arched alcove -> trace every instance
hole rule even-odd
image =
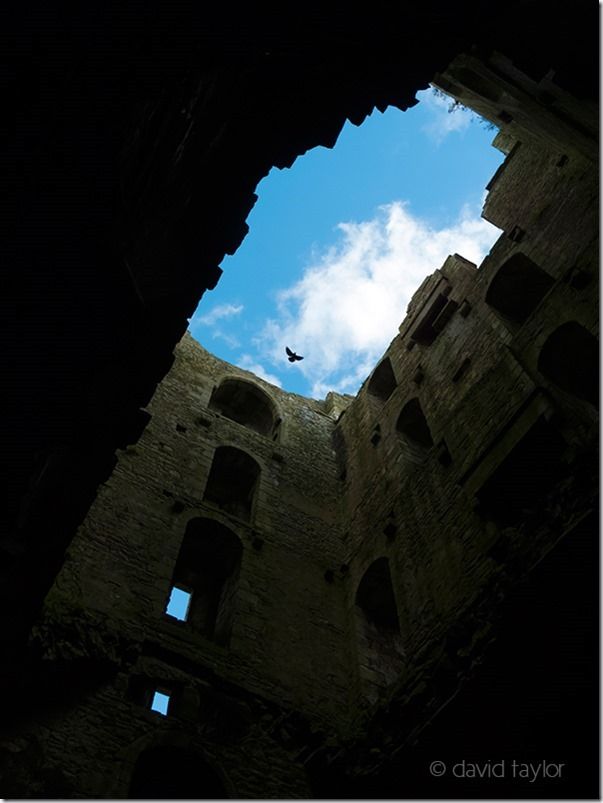
[[[238,537],[229,529],[220,523],[208,518],[195,518],[188,523],[174,571],[170,590],[182,589],[191,596],[186,614],[182,619],[207,638],[224,645],[229,642],[235,607],[235,599],[242,555],[242,546]]]
[[[368,383],[367,390],[370,395],[384,402],[391,396],[397,385],[390,359],[386,357],[378,365],[375,369]]]
[[[251,517],[254,499],[260,474],[260,467],[256,461],[245,452],[234,447],[225,446],[216,448],[205,491],[204,499],[215,504],[226,512],[248,521]]]
[[[523,253],[517,253],[510,257],[500,268],[490,283],[485,298],[486,302],[501,315],[518,324],[522,324],[526,320],[548,291],[554,282],[553,278]]]
[[[142,751],[134,767],[127,799],[228,799],[225,788],[217,772],[209,766],[202,756],[191,750],[169,745],[158,745]]]
[[[560,433],[542,416],[521,439],[516,443],[475,495],[479,503],[478,510],[483,517],[496,522],[503,527],[520,527],[523,522],[532,518],[532,522],[546,500],[554,491],[556,484],[568,469],[563,462],[567,445]]]
[[[424,414],[418,398],[415,397],[406,403],[402,409],[397,420],[396,429],[403,443],[418,457],[424,457],[424,452],[433,445],[433,440],[430,429]]]
[[[398,614],[388,559],[383,556],[374,561],[365,572],[357,588],[355,599],[355,607],[360,677],[372,685],[379,687],[386,687],[398,677],[403,665],[403,652]]]
[[[237,378],[225,378],[214,391],[210,399],[209,408],[218,412],[224,416],[265,436],[276,440],[278,436],[278,427],[280,420],[275,413],[274,406],[268,395],[253,383]]]
[[[538,369],[541,374],[563,390],[598,407],[599,387],[599,341],[586,329],[575,321],[570,321],[560,326],[548,337],[541,350],[538,361]]]

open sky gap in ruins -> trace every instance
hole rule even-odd
[[[407,303],[424,278],[440,267],[449,254],[458,253],[479,265],[501,232],[480,217],[487,183],[505,157],[491,145],[498,130],[471,111],[454,105],[452,100],[431,89],[417,93],[418,104],[404,113],[390,106],[383,114],[375,110],[360,127],[346,123],[333,150],[318,146],[296,160],[291,169],[273,169],[257,188],[258,200],[248,219],[250,231],[235,255],[222,261],[223,274],[215,290],[205,294],[188,327],[193,337],[218,357],[247,370],[286,390],[321,399],[330,390],[354,394],[394,337],[406,311]],[[290,363],[285,356],[286,345],[305,357],[303,361]]]

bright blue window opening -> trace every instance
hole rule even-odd
[[[181,621],[186,621],[188,615],[190,604],[192,594],[176,586],[174,586],[171,591],[170,597],[166,609],[167,614]]]
[[[159,713],[163,715],[167,715],[170,698],[170,694],[156,690],[154,694],[151,704],[151,710]]]

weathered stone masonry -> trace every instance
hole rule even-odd
[[[355,398],[330,394],[321,402],[289,394],[212,356],[186,335],[178,345],[173,366],[148,405],[150,421],[137,443],[124,449],[69,548],[33,634],[32,645],[60,679],[34,721],[24,723],[11,749],[36,767],[17,789],[78,798],[144,796],[152,787],[154,762],[179,775],[181,786],[240,798],[302,798],[314,793],[307,770],[317,758],[349,756],[343,775],[373,771],[420,733],[479,662],[494,631],[498,600],[594,509],[596,492],[597,393],[596,184],[588,135],[572,138],[572,113],[588,132],[589,113],[566,101],[566,123],[557,127],[547,111],[529,115],[532,89],[525,81],[518,101],[498,74],[498,91],[489,92],[489,72],[513,69],[497,56],[486,66],[463,56],[438,82],[503,127],[495,142],[508,157],[489,185],[483,215],[503,230],[500,238],[479,268],[455,253],[417,289],[394,340]],[[191,619],[182,623],[164,612],[171,588],[178,583],[192,589]],[[394,703],[403,713],[387,735],[373,736],[372,723]],[[156,689],[171,695],[167,717],[149,710]],[[361,763],[354,751],[360,741],[367,747]],[[197,547],[207,537],[212,549]]]

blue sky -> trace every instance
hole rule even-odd
[[[247,221],[251,230],[234,256],[222,261],[223,274],[215,290],[206,293],[189,324],[190,334],[217,357],[254,372],[284,389],[320,399],[330,390],[354,394],[395,335],[410,298],[425,276],[440,268],[448,254],[456,252],[479,263],[499,236],[500,231],[479,217],[487,183],[504,156],[490,145],[496,133],[470,111],[459,109],[449,113],[450,101],[428,90],[418,93],[419,104],[405,113],[390,107],[384,114],[376,111],[359,127],[346,123],[333,150],[319,147],[298,158],[290,169],[273,169],[257,188],[258,200]],[[286,344],[305,357],[302,362],[288,363],[285,353]]]

